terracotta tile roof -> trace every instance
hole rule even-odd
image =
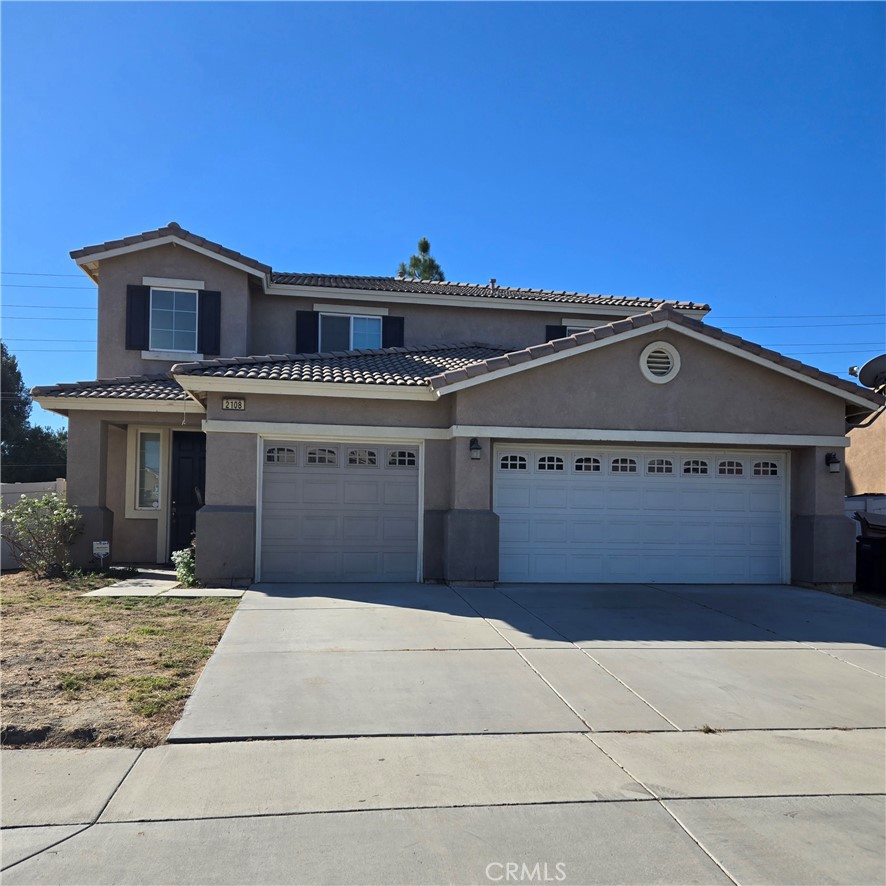
[[[488,359],[468,367],[450,370],[430,378],[427,382],[432,389],[439,390],[461,381],[595,342],[662,321],[667,321],[689,328],[715,340],[720,341],[810,378],[863,398],[876,405],[886,402],[886,398],[876,392],[830,374],[713,326],[689,317],[667,307],[637,315],[550,342],[533,346]]]
[[[175,222],[170,222],[164,227],[119,239],[81,248],[70,253],[71,257],[75,259],[84,258],[135,244],[172,236],[201,247],[252,268],[263,274],[268,274],[272,271],[270,267],[240,253],[187,231]]]
[[[270,266],[186,230],[174,221],[158,229],[74,250],[69,254],[75,259],[99,258],[102,253],[171,236],[178,238],[242,264],[269,278],[270,283],[320,288],[408,294],[424,294],[549,302],[557,304],[585,304],[591,306],[621,307],[638,310],[669,306],[679,310],[710,311],[709,306],[702,303],[548,290],[509,287],[487,284],[424,281],[396,277],[273,272]]]
[[[171,371],[178,375],[244,379],[261,379],[278,381],[412,386],[425,385],[430,377],[471,365],[505,353],[506,349],[479,344],[456,344],[441,346],[363,350],[345,352],[287,355],[273,355],[243,358],[225,358],[174,365]]]
[[[30,394],[35,397],[57,397],[83,399],[133,399],[140,400],[185,401],[191,399],[178,383],[166,376],[135,376],[34,387]]]
[[[687,301],[668,301],[654,299],[548,290],[508,287],[488,284],[424,281],[395,277],[331,275],[327,274],[305,274],[273,272],[270,278],[274,284],[395,293],[409,293],[490,298],[504,300],[524,300],[549,302],[559,304],[582,304],[633,309],[652,309],[667,305],[675,309],[709,311],[709,305]]]

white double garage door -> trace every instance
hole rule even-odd
[[[786,485],[787,455],[783,452],[616,448],[602,447],[508,446],[495,447],[494,508],[500,519],[500,580],[504,582],[590,582],[775,583],[789,580],[786,541]]]

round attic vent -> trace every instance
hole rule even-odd
[[[640,358],[640,368],[644,377],[651,382],[658,384],[669,382],[678,374],[681,365],[679,353],[673,346],[668,343],[659,341],[648,345],[643,351]]]

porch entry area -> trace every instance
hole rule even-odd
[[[172,431],[171,448],[170,501],[169,532],[169,553],[189,547],[194,537],[197,511],[204,503],[206,464],[206,437],[204,433]]]

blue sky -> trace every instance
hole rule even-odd
[[[660,4],[34,3],[2,3],[2,334],[30,386],[95,377],[95,290],[67,256],[71,249],[161,226],[170,220],[282,270],[391,275],[425,235],[449,279],[640,296],[702,300],[714,306],[709,321],[838,374],[884,350],[884,5],[870,3]],[[33,421],[63,427],[64,420],[34,407]]]

